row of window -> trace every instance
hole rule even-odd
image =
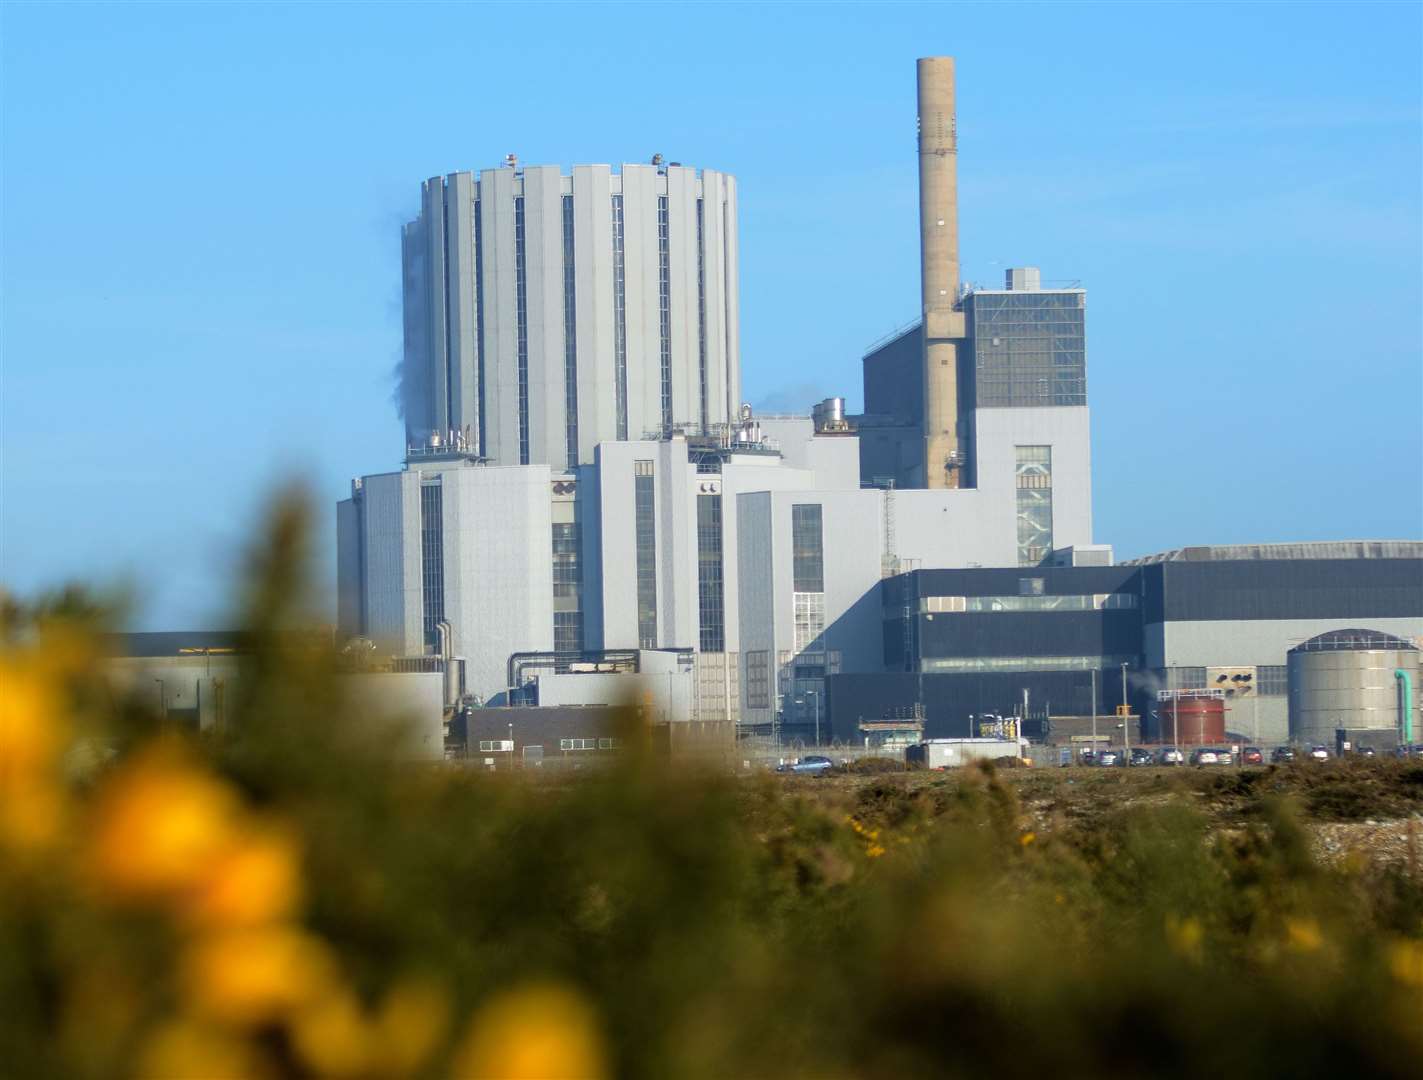
[[[530,460],[529,402],[526,251],[524,199],[518,196],[515,200],[515,244],[516,350],[518,394],[519,452],[521,464],[528,464]]]
[[[673,421],[671,335],[669,203],[667,196],[659,196],[657,202],[658,253],[659,265],[659,311],[660,345],[661,401],[662,423],[664,429],[670,429]]]
[[[639,646],[643,648],[657,648],[656,534],[655,529],[655,479],[652,460],[637,460],[634,465],[635,525],[635,559]]]
[[[444,619],[442,487],[438,483],[422,485],[420,489],[421,536],[421,568],[423,611],[423,637],[426,645],[432,647],[437,644],[436,626]]]
[[[566,463],[570,470],[578,465],[578,417],[576,326],[576,288],[573,195],[564,195],[562,201],[562,231],[564,266],[563,281],[564,303],[565,357],[565,417]]]
[[[1081,656],[962,657],[926,658],[921,661],[921,669],[927,673],[971,673],[1111,670],[1126,663],[1135,668],[1136,660],[1134,656],[1109,656],[1087,655]]]
[[[1041,445],[1016,446],[1015,475],[1018,561],[1020,566],[1040,565],[1052,553],[1052,473],[1051,446]]]
[[[697,496],[698,597],[699,601],[699,644],[702,652],[721,652],[725,650],[723,552],[722,498],[718,493]]]
[[[1072,612],[1136,609],[1140,600],[1135,594],[1121,593],[1085,595],[1047,595],[982,597],[940,596],[923,597],[920,601],[920,613],[972,613],[1061,611]]]
[[[613,322],[615,365],[615,395],[617,439],[628,438],[627,419],[627,339],[625,277],[625,240],[623,195],[612,195],[613,298],[614,302]]]
[[[614,737],[601,737],[597,738],[568,738],[560,739],[560,750],[566,751],[589,750],[614,750],[622,748],[623,739]],[[513,753],[514,741],[507,740],[480,740],[477,745],[482,753],[504,752]]]
[[[606,737],[598,738],[568,738],[560,739],[560,750],[565,751],[594,750],[614,750],[622,748],[623,742],[622,738]]]

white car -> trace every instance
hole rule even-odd
[[[1198,748],[1192,752],[1190,759],[1191,764],[1198,765],[1214,765],[1218,763],[1219,757],[1218,753],[1215,749],[1207,748]]]
[[[1328,749],[1325,745],[1317,744],[1311,746],[1305,756],[1311,760],[1324,761],[1329,760],[1330,754]]]

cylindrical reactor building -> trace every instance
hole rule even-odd
[[[591,462],[598,442],[713,430],[737,417],[739,376],[736,183],[733,177],[710,170],[658,165],[576,166],[565,176],[557,166],[513,166],[433,178],[423,184],[420,216],[403,228],[404,357],[400,395],[409,447],[448,441],[501,465],[548,464],[558,468]]]
[[[1291,649],[1287,655],[1290,737],[1297,742],[1332,744],[1337,730],[1399,732],[1400,740],[1408,728],[1414,741],[1418,740],[1418,705],[1419,649],[1412,643],[1386,633],[1364,629],[1341,629],[1322,634]],[[1405,726],[1404,708],[1414,713]]]

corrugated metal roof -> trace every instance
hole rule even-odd
[[[1423,541],[1401,540],[1355,540],[1233,545],[1190,546],[1124,561],[1123,565],[1147,565],[1159,563],[1188,561],[1192,562],[1264,560],[1345,559],[1423,559]]]

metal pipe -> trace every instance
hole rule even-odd
[[[954,59],[950,57],[930,57],[917,60],[918,148],[920,199],[924,401],[923,416],[925,487],[932,488],[959,488],[964,464],[959,438],[958,348],[965,335],[964,313],[957,309],[959,282]]]
[[[1394,674],[1400,686],[1401,694],[1402,728],[1404,745],[1411,745],[1413,741],[1413,689],[1411,673],[1402,668],[1396,668]]]

